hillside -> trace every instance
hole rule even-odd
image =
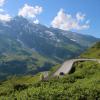
[[[15,75],[18,76],[31,75],[29,74],[33,75],[37,73],[42,71],[46,71],[50,69],[52,66],[56,64],[56,62],[52,60],[39,55],[40,54],[38,54],[34,52],[35,53],[31,53],[31,55],[22,54],[18,55],[14,54],[6,55],[8,54],[4,55],[1,55],[0,58],[0,80],[3,80],[9,77],[11,77]]]
[[[29,75],[29,74],[33,75],[41,71],[46,71],[50,69],[53,66],[58,63],[62,63],[64,60],[74,58],[78,56],[87,48],[97,41],[98,41],[98,39],[94,37],[73,32],[60,30],[61,29],[56,29],[51,27],[49,28],[43,25],[39,24],[35,24],[26,19],[22,17],[17,17],[19,16],[12,18],[12,20],[8,22],[0,22],[0,80],[5,78],[10,77],[14,75],[19,76],[25,75]]]
[[[90,48],[84,53],[81,55],[81,57],[86,58],[99,58],[100,60],[100,42],[98,42]]]
[[[43,78],[43,73],[39,73],[33,76],[31,75],[20,77],[13,76],[13,78],[8,78],[8,80],[0,82],[0,99],[7,99],[5,100],[14,99],[18,100],[21,99],[30,99],[41,100],[39,99],[48,100],[54,100],[58,99],[65,100],[99,100],[100,98],[100,63],[95,62],[91,61],[84,61],[82,62],[77,62],[73,65],[73,69],[75,69],[70,73],[68,74],[63,77],[55,77],[51,78],[48,80],[42,80]],[[100,47],[100,42],[97,43],[89,49],[88,50],[94,50],[98,52]],[[58,64],[50,70],[50,74],[52,74],[60,65]],[[90,52],[88,51],[89,53],[90,56]],[[97,57],[96,55],[94,58]],[[86,57],[88,57],[87,55]]]
[[[48,81],[40,81],[41,75],[29,76],[25,76],[21,78],[17,78],[15,77],[6,81],[1,83],[0,88],[0,99],[5,99],[7,100],[11,98],[12,99],[20,100],[18,99],[30,99],[41,100],[39,99],[48,100],[53,100],[57,99],[64,100],[99,100],[100,98],[100,77],[99,79],[100,73],[100,64],[99,64],[95,62],[91,62],[87,61],[88,62],[81,62],[75,63],[74,67],[76,67],[75,72],[65,76],[63,78],[59,78],[55,77],[56,78],[51,79]]]
[[[97,41],[98,41],[98,39],[92,36],[85,35],[73,32],[60,30],[61,29],[49,28],[43,25],[39,24],[35,24],[26,19],[22,17],[17,17],[19,16],[15,17],[10,21],[5,23],[0,22],[0,37],[2,37],[2,39],[0,39],[0,43],[1,43],[0,47],[0,51],[2,51],[4,54],[7,51],[9,54],[9,50],[10,48],[10,52],[14,52],[15,51],[14,47],[22,46],[22,47],[31,49],[31,50],[35,51],[41,55],[48,57],[54,60],[63,61],[66,59],[72,58],[77,56],[87,48]],[[5,48],[6,45],[8,48]],[[4,48],[4,50],[1,49],[2,48]]]
[[[100,0],[0,0],[0,100],[100,100],[100,16]]]

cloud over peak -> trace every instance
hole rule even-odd
[[[76,17],[78,21],[83,21],[85,19],[86,15],[81,13],[82,12],[78,12],[77,14],[76,12]]]
[[[3,21],[10,21],[11,20],[11,16],[8,14],[0,14],[0,20]]]
[[[74,16],[70,15],[72,14],[65,13],[63,9],[59,9],[61,10],[57,13],[57,15],[53,20],[51,23],[52,27],[61,29],[66,30],[79,30],[88,29],[89,27],[89,22],[87,19],[87,22],[85,18],[86,16],[86,15],[81,13],[81,12],[76,13],[76,15]]]
[[[6,13],[4,9],[2,9],[3,6],[6,0],[0,0],[0,21],[10,21],[12,17],[8,14]]]
[[[0,21],[6,21],[4,22],[10,21],[12,17],[8,14],[6,13],[4,9],[0,8]]]
[[[40,14],[43,10],[41,6],[36,6],[34,7],[27,4],[23,4],[25,5],[19,10],[18,15],[24,17],[32,18],[36,17],[36,15]]]
[[[6,0],[0,0],[0,7],[2,7],[4,5],[5,1]]]

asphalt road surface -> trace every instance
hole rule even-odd
[[[73,66],[73,64],[77,61],[95,61],[99,63],[100,63],[100,59],[73,59],[65,61],[62,65],[53,75],[54,76],[58,76],[62,73],[63,74],[68,74],[71,70]]]

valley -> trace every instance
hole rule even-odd
[[[57,64],[50,68],[48,75],[49,80],[44,80],[44,71],[43,73],[41,72],[37,74],[33,75],[18,76],[14,76],[4,81],[1,81],[0,84],[0,99],[8,99],[6,100],[13,99],[11,100],[18,99],[26,100],[26,98],[32,100],[30,99],[41,100],[39,99],[48,100],[53,100],[57,99],[64,100],[84,100],[82,99],[91,100],[99,100],[100,98],[100,63],[98,63],[100,60],[100,56],[98,55],[100,50],[100,42],[98,42],[78,57],[77,59],[69,60],[69,62],[72,61],[71,63],[70,72],[62,76],[64,77],[59,77],[58,74],[52,77],[51,77],[54,72],[56,74],[58,70],[64,66],[60,67],[61,65],[62,64]],[[65,71],[67,70],[67,62],[65,62],[66,68],[64,68],[64,72]],[[92,53],[93,51],[94,53],[94,54]],[[80,58],[84,57],[83,58],[83,59]],[[73,63],[73,67],[72,65]],[[88,55],[90,56],[87,56]]]
[[[100,100],[100,16],[100,0],[0,0],[0,100]]]
[[[41,24],[36,24],[32,23],[28,20],[27,19],[22,17],[16,16],[10,21],[5,23],[1,22],[0,23],[0,67],[0,79],[6,79],[7,77],[11,77],[14,75],[16,76],[31,75],[29,74],[33,75],[39,72],[46,71],[50,70],[51,67],[57,64],[61,64],[62,63],[66,60],[68,59],[72,59],[78,56],[88,48],[96,42],[100,40],[99,39],[92,36],[80,34],[78,33],[67,31],[62,30],[50,27],[50,28],[47,27]]]
[[[49,28],[41,24],[36,24],[32,23],[28,20],[22,17],[14,17],[11,21],[4,23],[0,22],[0,77],[0,100],[26,100],[26,98],[29,100],[84,100],[99,100],[100,98],[100,63],[98,63],[100,60],[100,43],[100,39],[92,36],[86,35],[81,34],[69,31],[65,31],[60,29],[49,27]]]

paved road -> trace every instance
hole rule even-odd
[[[62,64],[62,66],[52,75],[55,76],[59,76],[60,74],[61,73],[68,74],[71,70],[73,66],[73,64],[77,61],[95,61],[99,63],[100,63],[100,59],[70,59],[72,60],[68,60]]]

